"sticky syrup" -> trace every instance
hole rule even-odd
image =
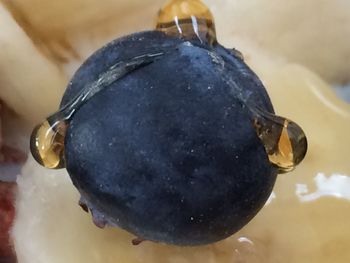
[[[265,112],[255,110],[254,126],[259,137],[263,143],[271,163],[278,167],[280,173],[286,173],[292,171],[305,157],[307,150],[307,141],[306,136],[301,127],[291,120]]]
[[[202,43],[206,43],[212,46],[216,41],[216,33],[213,15],[207,6],[199,0],[170,0],[159,12],[156,28],[158,30],[174,36],[179,36],[185,39],[199,39]]]
[[[38,163],[46,168],[55,169],[65,168],[64,149],[64,140],[67,127],[67,123],[59,120],[52,124],[47,120],[35,128],[32,134],[30,146],[31,151],[33,156]]]

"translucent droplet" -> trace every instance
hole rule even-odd
[[[64,154],[64,140],[67,127],[67,123],[63,121],[59,121],[51,124],[46,120],[41,124],[36,127],[33,131],[31,138],[30,146],[32,154],[36,161],[43,166],[52,169],[60,169],[65,167]]]
[[[257,134],[262,141],[271,163],[278,167],[280,173],[285,173],[293,170],[305,157],[307,150],[307,141],[306,136],[302,129],[293,121],[262,111],[255,111],[254,114],[255,115],[254,124]]]
[[[206,43],[212,46],[217,40],[214,19],[212,14],[207,6],[201,0],[170,0],[159,12],[156,29],[162,31],[170,35],[177,36],[190,40],[195,38],[199,39],[202,43]]]
[[[118,62],[112,66],[105,72],[100,75],[96,80],[89,84],[74,98],[70,102],[33,129],[31,137],[30,148],[33,156],[38,163],[47,168],[54,169],[60,169],[65,167],[64,148],[64,143],[67,129],[72,118],[76,111],[85,103],[96,94],[108,87],[113,83],[134,70],[151,63],[164,54],[161,49],[154,53],[150,53],[135,57],[125,61]]]

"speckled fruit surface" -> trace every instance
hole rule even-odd
[[[240,98],[248,97],[265,110],[273,112],[270,101],[262,84],[241,59],[219,45],[212,49],[168,37],[159,32],[145,32],[129,36],[113,42],[92,56],[78,71],[67,90],[62,103],[66,103],[81,89],[118,61],[126,60],[168,46],[169,51],[160,59],[149,65],[134,71],[97,94],[78,110],[71,121],[65,141],[67,169],[74,184],[91,210],[98,223],[118,226],[144,239],[180,245],[194,245],[205,244],[221,240],[233,234],[251,220],[265,203],[271,192],[276,178],[276,169],[270,164],[262,143],[257,136],[252,124],[252,117]],[[242,95],[226,80],[231,75],[233,80],[241,85]]]

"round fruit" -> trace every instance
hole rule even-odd
[[[63,98],[62,105],[66,104],[82,90],[97,79],[119,61],[128,61],[160,50],[162,55],[150,63],[133,70],[93,96],[78,109],[71,120],[65,140],[65,154],[66,166],[73,182],[82,195],[82,203],[91,210],[96,224],[100,226],[108,225],[120,227],[143,239],[179,245],[198,245],[212,243],[228,237],[248,223],[264,205],[272,190],[278,170],[271,165],[262,142],[258,137],[253,124],[253,117],[247,105],[253,105],[273,114],[273,109],[265,89],[256,76],[236,53],[226,49],[218,44],[212,47],[167,36],[161,32],[151,31],[134,34],[114,41],[97,52],[84,63],[73,78]]]

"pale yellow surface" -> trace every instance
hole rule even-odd
[[[348,63],[350,56],[350,13],[350,1],[346,0],[246,0],[208,0],[217,22],[218,29],[218,38],[224,39],[228,35],[233,36],[237,39],[242,38],[253,39],[256,44],[265,49],[282,56],[290,61],[304,65],[316,72],[323,78],[330,82],[350,82],[350,63]],[[227,46],[234,43],[224,41]]]
[[[85,58],[102,45],[115,38],[132,32],[149,29],[156,23],[155,14],[166,1],[160,0],[45,0],[0,0],[0,98],[4,99],[10,107],[33,123],[57,107],[58,99],[66,86],[68,79]],[[206,0],[214,15],[217,26],[218,39],[228,47],[234,47],[244,52],[246,40],[269,52],[278,55],[291,62],[303,65],[318,73],[321,77],[331,83],[342,83],[350,81],[350,47],[350,8],[350,1],[344,0],[335,1],[321,0],[245,0]],[[4,4],[13,14],[15,19],[23,29],[18,26],[3,6]]]
[[[292,173],[279,176],[271,199],[268,204],[249,225],[228,240],[210,246],[193,248],[180,248],[146,242],[137,247],[131,245],[132,236],[120,230],[114,229],[100,230],[93,225],[90,215],[84,213],[77,204],[79,197],[65,171],[53,171],[42,168],[30,157],[19,180],[19,194],[17,202],[17,217],[13,233],[20,263],[160,263],[330,263],[350,263],[350,228],[348,224],[350,217],[350,107],[335,97],[327,83],[310,70],[301,65],[289,63],[297,55],[306,58],[308,62],[298,61],[323,75],[349,71],[344,59],[349,53],[348,37],[342,42],[337,38],[347,30],[347,23],[339,23],[339,19],[350,20],[350,15],[345,17],[348,1],[287,1],[281,1],[257,0],[243,1],[209,1],[216,17],[219,40],[229,46],[239,47],[247,61],[259,75],[267,87],[278,114],[287,117],[300,124],[308,136],[309,152],[304,162]],[[102,40],[84,41],[89,38],[87,31],[82,38],[77,37],[74,41],[82,54],[86,54]],[[320,17],[329,23],[316,28],[323,30],[312,30]],[[326,43],[332,37],[334,48],[321,45],[323,39]],[[134,31],[139,25],[132,24],[129,28],[123,27],[123,31],[116,32]],[[331,80],[341,80],[346,74],[327,76]],[[278,37],[284,32],[290,32],[290,38],[282,38]],[[304,25],[288,31],[297,21]],[[15,0],[28,8],[33,8],[23,0]],[[137,16],[132,17],[126,16],[125,21],[137,20]],[[60,21],[59,17],[52,14],[52,21]],[[314,15],[315,10],[322,12],[322,16]],[[61,24],[62,31],[67,26],[66,21]],[[40,21],[39,11],[38,17],[31,19]],[[242,12],[234,14],[235,9]],[[262,43],[263,38],[267,43]]]
[[[22,117],[32,123],[36,122],[43,118],[49,113],[57,108],[59,104],[59,98],[63,94],[65,85],[67,84],[67,79],[57,65],[48,60],[34,45],[23,30],[18,25],[0,2],[0,23],[1,27],[0,34],[0,98],[4,100],[9,107],[13,109]]]
[[[116,37],[124,34],[131,33],[128,29],[133,28],[133,31],[139,31],[151,28],[154,22],[154,15],[165,1],[159,0],[55,0],[0,0],[0,2],[4,2],[13,13],[20,23],[30,35],[34,42],[47,54],[60,62],[70,63],[74,60],[80,60],[87,56],[97,48]]]
[[[324,263],[329,262],[346,263],[350,258],[350,252],[347,248],[350,243],[350,229],[347,224],[350,215],[349,188],[340,187],[345,184],[350,187],[350,165],[348,161],[350,140],[348,133],[350,129],[350,113],[349,106],[341,102],[330,92],[330,88],[315,75],[306,69],[297,65],[285,64],[274,65],[270,60],[264,61],[259,52],[260,59],[250,61],[268,87],[278,113],[282,115],[287,115],[300,124],[308,135],[310,147],[306,159],[296,171],[279,177],[275,190],[276,198],[242,231],[224,242],[205,247],[193,248],[179,248],[150,243],[145,243],[136,248],[130,244],[132,236],[116,229],[100,230],[93,225],[89,215],[85,214],[77,205],[78,195],[64,171],[54,172],[41,168],[31,160],[27,164],[19,181],[18,218],[14,229],[16,245],[21,263],[42,262],[86,262],[161,263],[168,262],[181,263],[246,262],[252,263],[259,262]],[[313,179],[320,173],[326,174],[325,183],[317,188]],[[307,186],[310,191],[296,194],[297,184]],[[317,197],[315,201],[300,202],[303,198],[307,200],[310,193]],[[324,193],[324,187],[330,191]],[[329,195],[322,198],[322,194]]]
[[[263,48],[283,56],[291,61],[307,66],[327,80],[333,82],[350,82],[350,65],[349,61],[350,57],[350,11],[350,1],[344,0],[205,0],[212,10],[218,27],[219,38],[224,39],[228,34],[253,40]],[[39,0],[0,0],[14,10],[21,21],[30,31],[32,37],[59,58],[69,60],[78,56],[85,56],[94,49],[82,48],[82,40],[88,46],[100,45],[115,36],[127,33],[131,27],[135,31],[149,28],[154,21],[153,16],[166,0]],[[236,45],[230,42],[224,42],[228,45]]]

